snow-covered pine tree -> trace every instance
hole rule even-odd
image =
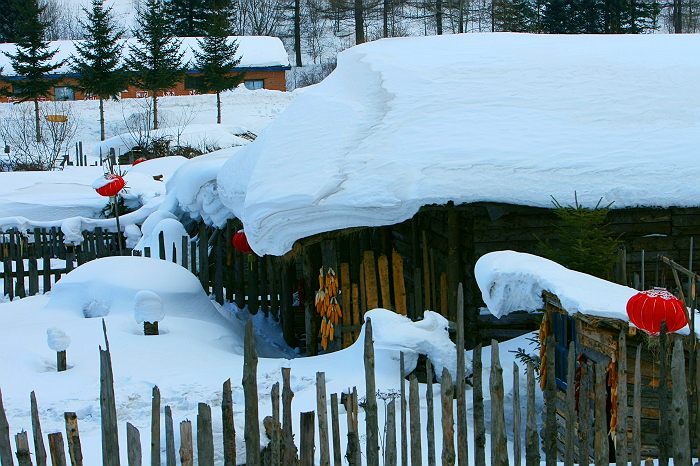
[[[118,98],[119,94],[127,85],[127,75],[120,65],[122,50],[121,38],[125,32],[115,26],[111,7],[105,7],[102,0],[92,0],[91,9],[82,8],[87,20],[79,22],[86,33],[85,39],[82,44],[76,43],[77,55],[72,57],[72,69],[77,75],[80,88],[85,92],[99,99],[99,111],[101,140],[105,140],[104,100]]]
[[[165,7],[162,0],[147,0],[143,9],[139,11],[137,18],[137,28],[133,31],[138,43],[129,47],[130,54],[126,61],[127,67],[131,75],[132,82],[138,87],[151,93],[153,108],[153,128],[158,129],[158,116],[157,103],[158,93],[174,86],[181,78],[185,70],[183,59],[184,52],[180,51],[181,42],[175,37],[171,20],[165,13]]]
[[[46,25],[41,18],[43,12],[46,7],[39,5],[38,0],[24,0],[22,7],[15,10],[16,15],[15,30],[16,49],[15,53],[4,53],[10,60],[15,73],[23,78],[20,84],[15,88],[14,95],[22,102],[33,101],[34,105],[36,142],[41,142],[41,130],[39,104],[39,99],[49,97],[55,80],[50,78],[49,74],[62,66],[63,62],[52,61],[58,49],[51,50],[47,41],[45,41]]]
[[[232,33],[229,18],[232,7],[231,0],[212,0],[210,13],[204,29],[205,35],[198,43],[200,50],[195,52],[196,66],[201,75],[197,88],[202,92],[215,92],[217,105],[217,123],[221,124],[222,120],[221,111],[221,92],[235,88],[242,82],[244,77],[243,73],[233,74],[236,67],[241,62],[241,57],[237,55],[238,45],[236,41],[228,38]]]

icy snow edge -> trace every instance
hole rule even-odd
[[[638,292],[632,288],[620,285],[589,275],[571,270],[553,261],[534,255],[507,250],[489,253],[479,258],[475,266],[476,280],[488,309],[497,318],[515,311],[535,311],[543,308],[542,293],[545,289],[559,298],[563,308],[571,314],[579,312],[590,315],[619,319],[628,321],[626,310],[627,301]]]

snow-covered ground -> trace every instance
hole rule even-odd
[[[328,393],[339,393],[357,385],[360,398],[365,395],[362,371],[364,331],[357,342],[346,350],[315,357],[292,359],[297,354],[281,342],[279,326],[261,313],[252,316],[229,305],[222,309],[205,296],[196,278],[178,265],[156,259],[133,257],[100,259],[83,265],[61,280],[50,294],[0,304],[0,353],[11,356],[0,359],[0,383],[12,433],[30,428],[29,392],[36,391],[44,433],[63,430],[63,411],[74,411],[78,414],[85,464],[98,464],[100,451],[99,374],[98,346],[103,345],[101,316],[105,318],[113,360],[122,453],[125,453],[125,423],[130,421],[142,431],[142,441],[147,444],[152,385],[159,385],[164,405],[172,406],[175,422],[196,418],[197,402],[211,403],[214,413],[219,413],[222,383],[230,376],[234,386],[234,402],[239,462],[244,459],[243,431],[242,350],[245,321],[253,318],[259,356],[258,379],[261,418],[271,413],[269,394],[272,384],[281,380],[280,368],[291,366],[295,433],[299,413],[316,409],[315,372],[325,371]],[[399,351],[405,351],[408,371],[414,368],[418,352],[429,355],[439,372],[444,365],[454,374],[456,358],[455,345],[448,339],[446,319],[427,311],[424,320],[415,323],[391,311],[375,310],[367,314],[372,319],[376,352],[377,389],[384,394],[399,389]],[[135,296],[144,289],[156,293],[162,301],[166,318],[160,323],[161,335],[145,337],[134,315]],[[68,371],[60,373],[55,372],[55,354],[46,342],[48,329],[62,330],[72,342],[67,349]],[[513,354],[509,351],[528,344],[522,338],[501,345],[501,356],[507,397],[511,392]],[[214,414],[214,428],[218,460],[222,460],[220,415]],[[484,377],[488,381],[489,349],[484,351]],[[439,407],[440,388],[435,386],[435,406]],[[364,415],[360,412],[360,436],[364,435]],[[422,421],[425,426],[427,413],[423,402]],[[383,406],[380,400],[380,425],[383,425]],[[345,423],[341,421],[341,435],[345,438]],[[489,394],[485,391],[487,414]],[[436,434],[440,439],[440,422]]]

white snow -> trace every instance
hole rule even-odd
[[[488,309],[494,316],[499,317],[515,311],[534,311],[543,309],[542,292],[546,290],[556,295],[559,299],[563,308],[571,314],[579,313],[628,321],[626,306],[628,300],[637,293],[637,290],[566,268],[556,262],[534,255],[512,251],[498,251],[486,254],[479,258],[475,266],[475,277],[485,303]]]
[[[325,231],[350,227],[395,224],[413,216],[422,205],[487,201],[551,207],[551,195],[563,201],[577,192],[584,205],[614,201],[614,207],[698,205],[700,168],[694,158],[700,143],[700,95],[694,89],[700,78],[700,62],[687,59],[700,53],[700,35],[580,35],[468,34],[446,36],[377,40],[341,52],[337,69],[324,81],[302,93],[255,143],[247,146],[221,170],[218,179],[219,197],[233,214],[242,220],[256,253],[281,255],[289,250],[295,240]]]
[[[177,219],[169,218],[164,218],[158,222],[148,234],[144,232],[143,236],[133,249],[141,251],[146,247],[150,248],[152,257],[159,257],[160,244],[159,239],[160,233],[163,233],[166,260],[173,261],[173,247],[176,251],[177,257],[181,258],[183,253],[182,248],[182,237],[189,237],[183,225]]]
[[[133,249],[137,245],[139,241],[142,237],[142,233],[140,228],[136,225],[132,224],[126,226],[124,230],[124,234],[126,239],[125,244],[127,248]]]
[[[288,56],[283,44],[279,38],[264,36],[232,36],[228,39],[235,39],[238,44],[237,56],[242,59],[238,67],[243,70],[254,68],[279,67],[289,67],[289,61]],[[49,42],[49,49],[58,51],[52,61],[56,63],[64,62],[54,73],[59,74],[70,73],[71,57],[77,54],[75,44],[83,41],[60,40]],[[189,64],[188,68],[194,70],[194,50],[199,50],[197,37],[180,38],[181,42],[180,51],[184,53],[183,62]],[[0,47],[0,68],[3,68],[3,75],[12,76],[16,75],[9,58],[5,54],[12,54],[16,52],[16,45],[12,43],[2,43]],[[135,38],[123,39],[122,49],[124,50],[124,55],[128,55],[129,47],[139,43]]]
[[[137,323],[142,323],[147,322],[152,323],[162,321],[165,317],[165,312],[162,300],[158,294],[149,290],[142,290],[137,292],[134,299],[134,317]]]
[[[71,340],[69,336],[62,330],[56,327],[48,328],[46,332],[47,338],[47,344],[50,349],[57,352],[66,351],[70,344]]]

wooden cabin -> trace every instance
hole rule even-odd
[[[575,423],[578,441],[582,441],[582,433],[585,429],[585,418],[589,419],[588,457],[592,464],[595,447],[593,433],[595,429],[594,417],[582,415],[584,409],[592,415],[597,395],[593,381],[596,366],[602,365],[605,372],[605,426],[610,462],[615,462],[616,444],[614,440],[618,414],[613,395],[619,393],[618,363],[625,360],[627,369],[627,406],[626,427],[628,442],[628,458],[632,458],[632,453],[635,364],[637,350],[641,347],[641,421],[640,426],[641,458],[659,457],[660,441],[666,441],[670,450],[672,443],[669,430],[667,435],[660,435],[661,406],[665,406],[669,417],[671,409],[670,390],[665,405],[660,396],[661,365],[659,337],[650,336],[623,320],[599,317],[578,313],[571,315],[562,306],[557,296],[545,291],[543,295],[545,313],[541,330],[542,354],[546,351],[546,335],[553,335],[556,391],[557,448],[563,459],[566,450],[567,416],[566,400],[569,344],[573,342],[576,349],[576,366],[577,418]],[[687,337],[671,333],[668,338],[667,365],[669,385],[671,377],[671,357],[674,340],[683,338],[685,345],[687,384],[694,387],[695,382],[689,362]],[[695,446],[695,423],[689,422],[691,445]],[[625,354],[620,353],[620,333],[625,333]],[[690,403],[690,419],[694,418],[694,403]],[[580,454],[578,444],[574,450],[577,461]],[[582,374],[586,374],[587,380],[583,380]],[[543,374],[543,378],[549,377],[549,374]],[[544,378],[540,384],[546,385]]]

